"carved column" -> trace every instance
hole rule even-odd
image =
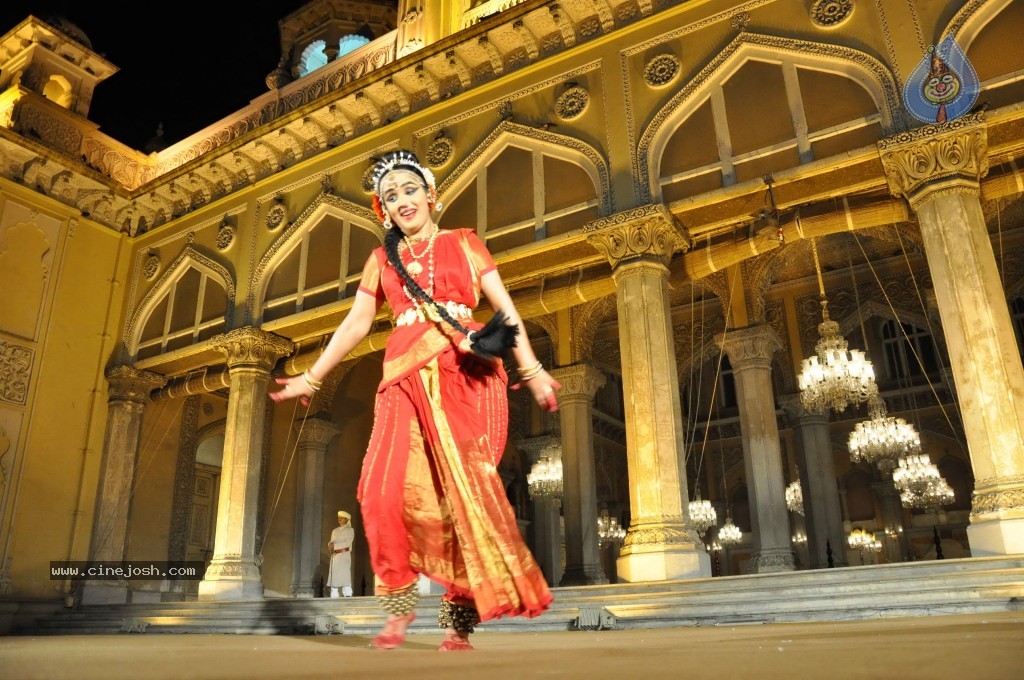
[[[563,485],[563,498],[562,503],[566,537],[566,565],[560,586],[602,584],[609,583],[600,563],[599,543],[597,533],[597,507],[592,415],[593,399],[598,389],[607,381],[598,369],[586,364],[577,364],[552,370],[551,374],[563,386],[558,395],[562,437]]]
[[[775,351],[782,349],[782,343],[773,329],[768,324],[732,330],[716,336],[716,341],[729,358],[736,384],[746,474],[752,511],[751,517],[755,543],[753,562],[758,573],[794,570],[794,563],[785,498],[785,484],[782,468],[781,451],[771,376],[771,357]]]
[[[616,565],[619,578],[631,582],[710,576],[710,561],[701,540],[687,522],[686,511],[688,502],[684,462],[683,431],[672,327],[667,292],[668,264],[675,250],[687,248],[688,237],[664,206],[650,205],[628,211],[585,225],[588,241],[610,260],[615,282],[626,413],[627,459],[630,489],[631,523]]]
[[[872,484],[872,488],[880,502],[883,522],[883,531],[886,529],[898,531],[894,537],[886,533],[882,536],[877,536],[882,540],[886,553],[886,559],[890,562],[898,562],[909,561],[911,552],[909,539],[905,530],[900,533],[899,529],[903,527],[903,509],[900,498],[900,494],[890,478]]]
[[[296,480],[295,533],[293,560],[293,579],[290,590],[293,597],[313,598],[319,584],[317,573],[325,547],[322,534],[324,461],[328,444],[341,430],[325,416],[316,416],[306,419],[298,439],[298,463]]]
[[[125,556],[131,493],[140,444],[143,416],[151,392],[166,382],[160,375],[126,366],[118,366],[107,372],[108,388],[108,407],[102,464],[90,548],[90,560],[107,563],[120,563]],[[126,582],[106,581],[93,581],[85,584],[82,591],[82,603],[87,604],[127,603],[128,588]]]
[[[553,586],[558,585],[562,577],[563,571],[561,526],[558,500],[549,498],[532,499],[534,511],[533,532],[534,539],[533,552],[549,584]],[[557,441],[553,436],[545,435],[521,440],[515,444],[532,466],[545,455],[545,450],[557,445]]]
[[[426,0],[398,0],[398,21],[396,46],[396,58],[401,58],[425,46],[427,41],[427,18],[425,10]]]
[[[846,566],[845,552],[839,548],[846,545],[846,536],[844,529],[827,414],[820,414],[807,411],[803,407],[798,394],[783,396],[780,401],[796,433],[798,466],[804,501],[809,569],[827,568],[827,543],[833,547],[833,567]]]
[[[950,357],[957,394],[976,480],[969,536],[972,556],[1024,553],[1024,373],[1003,289],[979,198],[980,180],[988,171],[986,126],[983,112],[939,126],[926,126],[879,142],[879,149],[891,192],[906,197],[917,215]]]
[[[201,398],[199,394],[186,397],[182,410],[179,434],[179,447],[175,471],[168,542],[168,561],[185,561],[187,554],[187,547],[190,529],[190,518],[192,502],[195,489],[195,478],[198,425]],[[170,591],[167,597],[183,598],[186,587],[186,581],[177,580],[170,583]]]
[[[280,357],[292,351],[292,343],[278,336],[250,327],[235,330],[219,337],[216,346],[226,357],[230,379],[223,462],[213,559],[199,587],[199,599],[204,600],[230,600],[262,598],[263,586],[255,558],[258,505],[261,476],[261,461],[266,415],[266,398],[271,369]]]

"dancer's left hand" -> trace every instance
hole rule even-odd
[[[556,395],[556,391],[561,389],[561,385],[545,370],[541,370],[538,374],[525,383],[525,384],[531,391],[535,400],[542,409],[548,412],[556,412],[558,409],[558,403]],[[511,389],[516,390],[522,387],[524,383],[520,382],[512,386]]]

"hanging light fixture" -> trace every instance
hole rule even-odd
[[[848,544],[851,549],[867,552],[880,552],[882,547],[881,542],[875,538],[875,534],[860,528],[855,528],[848,537]]]
[[[798,530],[793,534],[791,538],[791,542],[795,545],[806,545],[808,540],[806,533]]]
[[[563,491],[563,465],[560,457],[543,456],[533,465],[527,476],[529,494],[532,500],[547,499],[561,500]]]
[[[710,501],[701,499],[700,487],[698,483],[695,490],[696,500],[690,502],[688,508],[690,524],[701,536],[709,528],[717,523],[717,513]]]
[[[731,516],[727,515],[726,519],[722,526],[718,528],[718,543],[726,547],[739,544],[742,540],[742,532],[733,522]]]
[[[798,379],[802,405],[809,411],[820,413],[829,407],[841,412],[850,404],[860,404],[866,400],[874,383],[874,371],[871,363],[860,350],[848,350],[847,342],[840,333],[838,323],[829,318],[825,293],[816,244],[812,237],[811,245],[818,282],[823,321],[818,325],[819,339],[815,346],[816,354],[802,361],[802,368]]]
[[[599,540],[599,546],[611,541],[620,541],[624,539],[626,534],[625,528],[620,525],[616,517],[610,517],[607,510],[603,509],[597,519],[597,523]]]
[[[802,516],[805,512],[803,503],[802,486],[798,477],[797,479],[788,485],[785,491],[785,498],[787,509]]]
[[[901,495],[901,502],[905,507],[936,511],[954,501],[955,495],[952,489],[926,454],[916,454],[900,459],[896,468],[893,472],[893,481]]]
[[[883,473],[890,473],[897,467],[900,459],[920,454],[920,437],[914,426],[903,419],[888,416],[884,402],[875,389],[869,400],[869,420],[857,423],[850,435],[848,443],[851,459],[855,462],[875,463]]]

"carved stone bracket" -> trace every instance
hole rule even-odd
[[[914,209],[937,191],[954,190],[979,192],[979,181],[988,173],[987,134],[984,111],[940,125],[928,125],[878,141],[878,147],[885,174],[891,191],[894,195],[906,197]]]
[[[247,327],[234,330],[219,337],[215,345],[216,349],[225,354],[229,369],[244,368],[253,368],[268,371],[274,366],[279,358],[293,352],[294,346],[292,342],[273,334],[251,327]]]
[[[772,355],[783,348],[783,344],[772,327],[768,325],[758,325],[735,330],[730,330],[716,335],[715,341],[728,356],[734,370],[741,370],[745,368],[757,366],[766,368],[770,366]]]
[[[151,392],[163,386],[166,381],[164,377],[154,373],[122,365],[110,369],[106,374],[109,386],[109,401],[125,401],[143,405],[148,401]]]
[[[687,231],[663,204],[650,204],[622,212],[585,224],[583,229],[589,243],[607,257],[613,268],[629,262],[643,259],[656,261],[666,266],[675,252],[680,250],[686,252],[690,245],[690,238]]]
[[[558,394],[559,400],[565,402],[591,402],[599,389],[606,383],[606,378],[600,371],[588,364],[577,364],[572,366],[560,367],[552,370],[551,375],[561,384],[562,388]]]

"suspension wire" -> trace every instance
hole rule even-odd
[[[906,331],[893,304],[865,250],[856,232],[852,232],[869,268],[876,280],[904,338],[906,345],[909,346],[942,413],[955,436],[956,430],[945,407],[938,395],[934,385],[927,374],[927,370]],[[911,269],[911,276],[917,293],[920,299],[920,292],[917,287],[916,279]],[[928,320],[929,332],[931,332],[930,323]],[[927,321],[927,311],[925,317]]]
[[[185,400],[181,399],[177,410],[171,418],[156,446],[151,450],[145,464],[139,472],[133,475],[133,479],[130,484],[121,488],[117,500],[117,506],[128,505],[140,485],[162,444],[184,406]],[[169,401],[164,401],[153,420],[149,435],[140,439],[140,443],[137,457],[140,461],[144,455],[146,444],[146,439],[151,439],[167,410]],[[95,543],[95,552],[99,552],[105,547],[111,536],[115,525],[111,522],[105,529],[103,534]]]
[[[300,423],[293,448],[288,456],[286,466],[283,457],[282,462],[283,472],[279,471],[279,480],[278,487],[270,513],[264,528],[263,536],[259,545],[259,553],[257,557],[257,566],[261,566],[264,559],[263,553],[272,525],[289,473],[300,443],[303,430],[315,400],[319,396],[315,392],[309,399]],[[295,416],[300,402],[299,398],[296,398],[289,424],[288,432],[283,450],[287,452],[291,435],[291,424],[295,422]],[[327,342],[327,336],[323,335],[318,344],[318,357],[322,354]]]
[[[716,365],[715,377],[713,383],[710,404],[717,411],[718,408],[716,400],[717,389],[720,378],[722,365],[725,354],[724,344],[727,338],[728,328],[728,321],[723,327],[722,338],[722,343],[723,347],[719,353]],[[701,460],[703,460],[703,456],[706,449],[710,427],[712,410],[710,407],[704,429],[704,434],[701,452]],[[729,286],[729,297],[728,310],[731,312],[735,290],[735,286]],[[719,437],[721,438],[721,425],[720,418],[718,418]],[[723,313],[723,318],[728,320],[728,316]]]
[[[696,437],[697,415],[697,410],[699,409],[702,385],[703,381],[703,369],[704,363],[703,359],[705,355],[706,322],[705,307],[706,295],[702,295],[701,304],[701,350],[699,356],[701,360],[698,375],[697,408],[694,409],[693,431],[691,439],[691,447],[695,444]],[[697,491],[699,492],[700,474],[702,469],[705,451],[705,447],[702,445],[696,471],[696,478],[695,482]],[[712,398],[714,398],[714,388],[713,386]],[[706,440],[706,427],[705,429],[705,442]]]
[[[870,359],[868,336],[866,332],[862,310],[859,296],[859,292],[856,277],[853,269],[852,252],[848,252],[848,266],[850,271],[851,283],[853,290],[858,317],[864,348],[865,355]]]
[[[704,345],[706,334],[705,321],[705,308],[706,294],[702,293],[700,304],[701,311],[700,351],[697,356],[700,362],[697,368],[696,404],[694,406],[694,389],[690,390],[689,401],[690,407],[687,417],[688,432],[684,434],[684,466],[692,455],[696,438],[696,428],[698,420],[698,410],[700,406],[703,378],[703,371]],[[691,329],[690,338],[691,358],[690,365],[692,378],[692,370],[694,359],[693,355],[696,320],[694,313],[695,308],[694,291],[695,286],[691,285]]]

